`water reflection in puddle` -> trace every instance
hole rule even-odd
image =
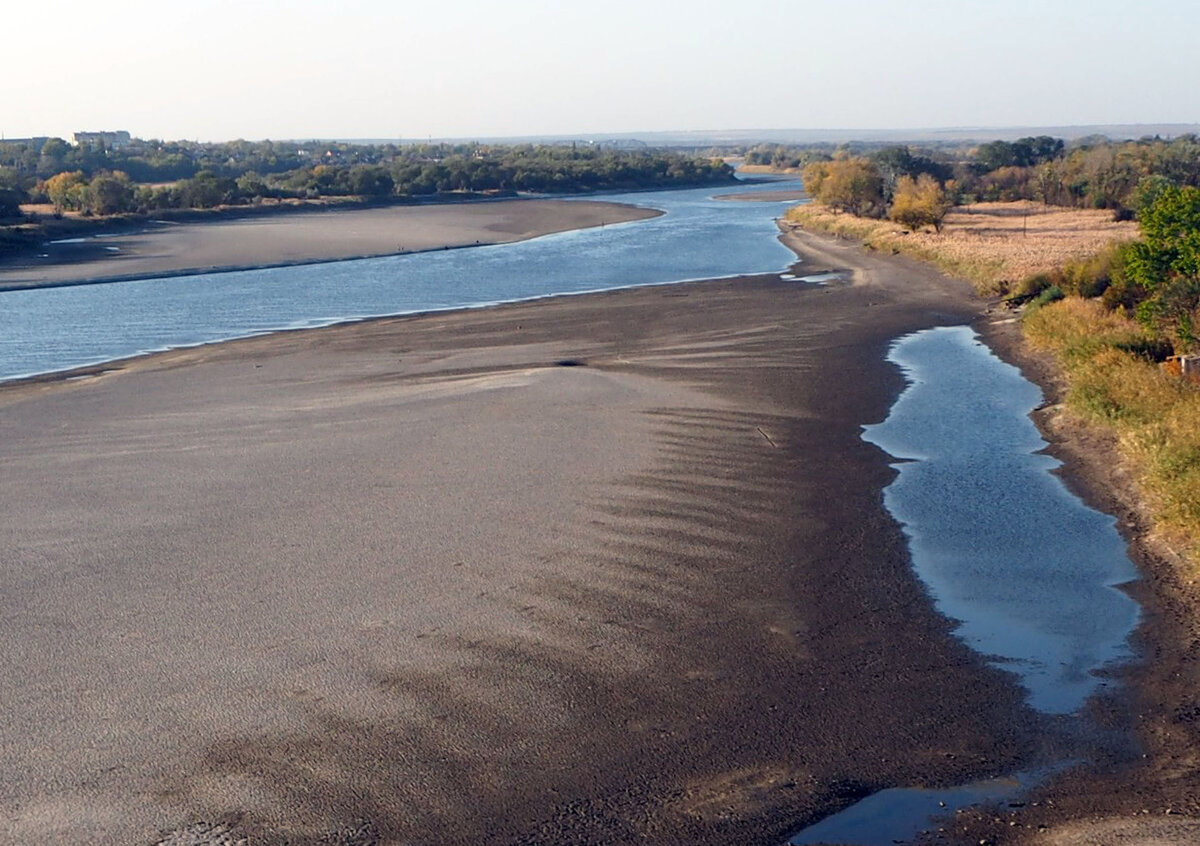
[[[1028,415],[1043,401],[1040,390],[992,353],[968,327],[941,327],[905,337],[893,346],[888,359],[901,367],[910,383],[883,423],[865,427],[864,438],[894,457],[898,476],[885,492],[885,504],[908,536],[915,571],[927,587],[941,613],[958,622],[957,634],[991,661],[1017,675],[1033,708],[1051,715],[1073,715],[1098,686],[1097,670],[1130,656],[1127,640],[1138,619],[1138,607],[1116,586],[1137,577],[1113,518],[1086,506],[1051,472],[1061,463],[1040,451],[1047,446]],[[930,816],[981,803],[1009,801],[1048,774],[1044,771],[938,791],[903,788],[882,791],[794,835],[790,844],[838,843],[871,846],[906,840],[931,827]]]
[[[866,427],[864,437],[898,459],[898,476],[885,492],[885,504],[908,535],[915,569],[942,613],[960,623],[957,633],[973,647],[1018,675],[1034,708],[1053,715],[1077,711],[1098,684],[1094,671],[1129,656],[1126,640],[1138,620],[1137,604],[1115,586],[1137,577],[1112,517],[1085,506],[1052,471],[1061,463],[1040,451],[1047,446],[1028,414],[1042,402],[1040,390],[992,353],[968,327],[944,327],[912,335],[895,344],[888,358],[900,366],[911,382],[884,423]]]
[[[1014,800],[1023,790],[1045,775],[1020,773],[1011,777],[988,780],[942,790],[911,788],[883,790],[803,830],[788,842],[794,846],[814,846],[818,844],[852,844],[856,846],[891,846],[895,843],[941,827],[939,823],[961,809],[984,804],[1001,804]]]
[[[846,272],[842,271],[825,271],[802,276],[798,276],[789,273],[781,274],[779,278],[783,281],[788,282],[801,282],[810,284],[823,285],[833,281],[843,281],[846,277]]]

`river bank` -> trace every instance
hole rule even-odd
[[[1079,844],[1191,842],[1200,838],[1200,747],[1200,667],[1196,658],[1200,638],[1196,610],[1200,595],[1190,567],[1154,527],[1155,518],[1138,492],[1138,471],[1121,452],[1115,435],[1097,428],[1066,408],[1068,384],[1052,354],[1031,349],[1021,329],[1019,313],[1000,308],[977,326],[990,347],[1041,387],[1047,402],[1033,417],[1051,444],[1049,452],[1064,462],[1063,478],[1087,503],[1115,517],[1143,579],[1128,587],[1143,609],[1143,621],[1132,642],[1139,659],[1113,673],[1123,683],[1089,703],[1094,723],[1133,740],[1133,748],[1095,748],[1090,767],[1067,772],[1043,786],[1025,806],[999,814],[991,809],[959,816],[957,836],[964,841],[1068,846]],[[833,216],[813,208],[791,216],[793,223],[840,231],[834,238],[868,238],[875,248],[915,255],[963,272],[986,289],[1005,279],[1015,282],[1025,273],[1055,270],[1070,258],[1086,257],[1113,237],[1131,236],[1097,213],[1036,209],[1009,204],[956,212],[959,231],[932,245],[891,241],[891,224]],[[1029,231],[1041,253],[1025,255],[1024,235],[1014,237],[1012,221],[1030,214]],[[992,226],[987,235],[973,235],[981,216],[1011,219],[1005,226]]]
[[[1066,383],[1051,353],[1031,350],[1016,319],[1001,311],[981,326],[988,345],[1042,388],[1047,402],[1033,417],[1051,445],[1049,452],[1064,463],[1061,473],[1068,486],[1092,506],[1114,516],[1142,578],[1127,588],[1142,608],[1142,622],[1132,639],[1136,660],[1112,673],[1116,685],[1090,702],[1087,712],[1096,724],[1128,736],[1134,742],[1130,750],[1102,749],[1089,766],[1066,772],[1035,791],[1023,806],[1000,815],[988,812],[963,815],[964,836],[1034,846],[1083,846],[1108,843],[1136,846],[1200,841],[1200,706],[1200,630],[1195,609],[1200,606],[1200,591],[1175,551],[1152,530],[1153,519],[1137,492],[1133,469],[1120,452],[1116,439],[1072,415],[1064,405]]]
[[[809,238],[802,271],[845,269],[855,284],[807,285],[769,276],[636,289],[260,337],[118,362],[88,378],[4,386],[0,527],[14,552],[1,589],[3,637],[15,647],[0,682],[9,705],[0,799],[9,838],[37,842],[151,843],[163,833],[217,824],[272,842],[535,842],[778,843],[807,823],[884,786],[957,784],[1015,769],[1034,752],[1039,725],[1010,679],[957,640],[910,570],[904,537],[881,503],[891,473],[884,455],[860,439],[861,423],[884,419],[903,382],[883,354],[899,334],[976,317],[980,307],[962,285],[914,262],[863,255],[849,245]]]
[[[656,217],[659,211],[623,204],[591,200],[516,199],[452,204],[397,205],[362,208],[331,206],[323,209],[184,222],[158,221],[132,229],[116,229],[108,234],[51,241],[38,253],[0,259],[0,291],[308,264],[472,246],[515,242],[547,234]]]
[[[1143,608],[1144,620],[1133,641],[1139,660],[1114,672],[1114,679],[1124,683],[1091,701],[1088,712],[1096,725],[1133,739],[1133,748],[1102,744],[1092,749],[1091,766],[1068,772],[1042,786],[1023,806],[998,814],[991,808],[958,816],[956,836],[963,842],[1030,843],[1045,846],[1092,843],[1190,842],[1200,836],[1196,762],[1200,760],[1200,735],[1195,724],[1200,673],[1195,656],[1200,637],[1195,614],[1200,595],[1177,555],[1152,528],[1152,519],[1137,494],[1133,469],[1120,454],[1115,440],[1068,412],[1063,404],[1066,382],[1051,355],[1032,350],[1025,341],[1016,315],[1001,309],[977,325],[990,347],[1042,388],[1047,404],[1033,416],[1051,444],[1050,452],[1064,462],[1063,477],[1084,500],[1115,517],[1143,579],[1128,588]]]

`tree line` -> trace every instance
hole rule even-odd
[[[352,196],[371,199],[422,197],[452,192],[497,193],[578,193],[607,190],[631,190],[733,182],[732,169],[717,159],[658,150],[615,150],[586,145],[488,145],[466,144],[376,145],[257,142],[215,143],[136,141],[120,149],[106,149],[102,145],[73,147],[58,139],[38,141],[0,143],[0,216],[13,217],[21,202],[50,202],[59,211],[76,211],[100,215],[182,208],[208,208],[273,200]]]
[[[850,155],[845,149],[814,158],[801,171],[805,187],[813,199],[837,211],[863,217],[887,217],[913,231],[929,225],[939,232],[946,213],[957,204],[980,201],[1034,200],[1050,205],[1111,210],[1116,219],[1137,219],[1142,236],[1138,241],[1114,245],[1099,255],[1020,282],[1015,296],[1041,304],[1069,295],[1098,299],[1106,307],[1135,317],[1160,346],[1146,352],[1158,357],[1162,348],[1184,353],[1200,349],[1200,139],[1189,134],[1173,140],[1150,138],[1116,143],[1094,138],[1068,148],[1062,140],[1043,136],[987,143],[963,150],[918,151],[896,145]]]

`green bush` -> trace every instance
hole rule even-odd
[[[1012,298],[1020,300],[1028,300],[1039,296],[1046,290],[1055,286],[1058,280],[1049,273],[1037,273],[1025,278],[1012,287],[1010,294]]]
[[[1030,302],[1029,308],[1038,308],[1063,299],[1065,295],[1062,289],[1057,285],[1052,285],[1044,289]]]

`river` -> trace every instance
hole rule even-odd
[[[470,307],[548,296],[743,274],[781,272],[796,259],[779,241],[775,219],[790,203],[719,200],[715,196],[799,187],[796,181],[773,181],[726,187],[605,195],[605,200],[655,208],[665,213],[652,219],[555,234],[517,243],[318,264],[67,287],[0,292],[0,381],[98,363],[149,352],[232,339],[275,330],[312,327],[367,317]]]

